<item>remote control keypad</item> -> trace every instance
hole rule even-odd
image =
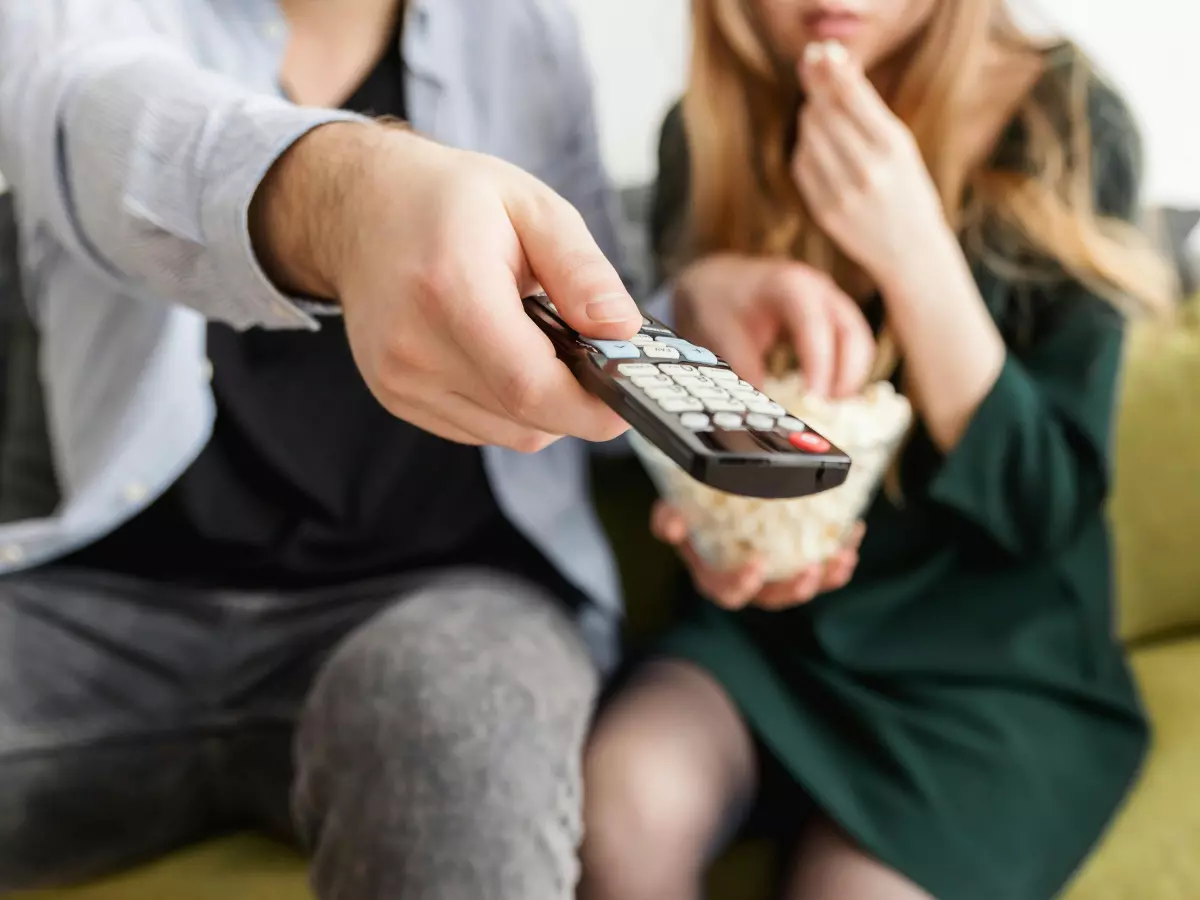
[[[754,443],[753,433],[760,435],[757,440],[770,449],[822,454],[832,450],[830,442],[809,429],[802,421],[788,414],[786,409],[722,364],[715,354],[674,335],[648,320],[642,330],[628,341],[586,341],[609,360],[621,360],[615,370],[663,412],[678,417],[678,425],[693,432],[731,433],[728,440]],[[744,436],[735,440],[737,432]]]

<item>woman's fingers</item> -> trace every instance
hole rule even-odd
[[[651,518],[651,531],[656,538],[676,548],[690,572],[697,587],[702,594],[721,607],[732,610],[741,609],[762,590],[763,582],[761,561],[752,560],[740,568],[732,571],[722,571],[713,567],[700,557],[688,539],[687,523],[681,513],[665,501],[658,501],[653,508]]]
[[[702,560],[690,544],[684,544],[679,550],[693,577],[700,592],[717,605],[727,610],[733,611],[744,609],[763,589],[762,563],[755,559],[736,570],[726,572],[715,569]]]
[[[869,145],[886,146],[893,136],[897,122],[895,116],[864,73],[844,52],[814,52],[807,54],[801,64],[801,77],[810,97],[819,97],[831,102],[844,111],[849,122]]]
[[[815,597],[821,587],[822,575],[822,566],[815,565],[788,579],[771,583],[762,588],[755,600],[755,605],[770,611],[777,611],[806,603]]]
[[[687,540],[688,533],[686,521],[680,512],[664,501],[658,500],[653,507],[651,517],[651,533],[659,540],[671,546],[679,546]]]

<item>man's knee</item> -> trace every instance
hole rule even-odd
[[[351,635],[328,660],[310,694],[298,737],[298,778],[294,800],[299,827],[317,851],[320,870],[322,849],[338,855],[337,845],[355,846],[369,857],[373,846],[405,870],[414,897],[422,894],[410,882],[446,848],[453,856],[476,853],[474,865],[507,867],[534,843],[545,845],[544,822],[554,822],[555,867],[572,854],[579,835],[579,766],[598,679],[583,642],[562,610],[535,590],[505,579],[471,577],[446,580],[413,594]],[[469,848],[462,844],[475,839],[489,845]]]
[[[409,596],[350,636],[327,662],[311,692],[298,735],[298,775],[294,799],[297,825],[314,852],[313,879],[321,897],[570,896],[576,873],[574,852],[580,838],[580,761],[598,678],[572,623],[550,598],[508,579],[461,577],[440,582]]]
[[[399,749],[394,743],[463,754],[479,749],[497,750],[496,741],[536,739],[525,730],[536,727],[546,740],[562,740],[583,731],[597,687],[597,674],[570,619],[552,600],[522,583],[490,576],[447,578],[407,597],[351,634],[324,665],[310,693],[302,722],[301,753],[313,742],[341,746],[346,753],[388,752]]]

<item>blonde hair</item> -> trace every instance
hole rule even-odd
[[[1099,214],[1095,204],[1089,98],[1097,77],[1079,53],[1072,61],[1060,98],[1048,98],[1037,89],[1024,96],[1014,115],[1023,137],[1018,165],[1002,168],[987,160],[968,159],[956,127],[981,86],[988,49],[998,46],[1018,52],[1042,52],[1006,15],[1003,0],[941,0],[924,28],[895,59],[899,76],[886,99],[893,111],[911,130],[941,197],[948,221],[971,251],[1015,281],[1047,280],[1065,275],[1085,285],[1127,313],[1168,311],[1176,298],[1175,275],[1133,224]],[[798,259],[828,273],[851,295],[863,299],[874,291],[868,276],[849,261],[813,221],[790,173],[800,93],[791,63],[775,57],[752,10],[753,0],[693,0],[694,31],[690,82],[683,106],[690,167],[689,215],[682,253],[689,260],[721,251]],[[880,336],[875,378],[890,378],[898,362],[898,351],[885,326]]]

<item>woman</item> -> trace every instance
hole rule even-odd
[[[680,548],[706,598],[629,681],[601,717],[588,756],[583,896],[590,900],[696,898],[705,864],[751,808],[799,839],[784,889],[788,900],[1044,900],[1060,890],[1097,840],[1136,774],[1148,740],[1137,697],[1111,629],[1110,555],[1103,515],[1124,313],[1170,306],[1171,277],[1133,227],[1137,158],[1131,118],[1073,48],[1038,49],[1017,30],[994,0],[695,0],[693,73],[683,108],[664,127],[656,238],[664,269],[674,275],[681,328],[742,366],[759,366],[743,338],[757,329],[718,329],[719,310],[748,308],[752,293],[791,291],[799,361],[815,389],[837,394],[861,388],[870,359],[911,398],[919,418],[895,472],[865,518],[865,541],[820,568],[765,586],[753,563],[738,573],[712,572],[692,552],[677,514],[658,510],[656,531]]]

